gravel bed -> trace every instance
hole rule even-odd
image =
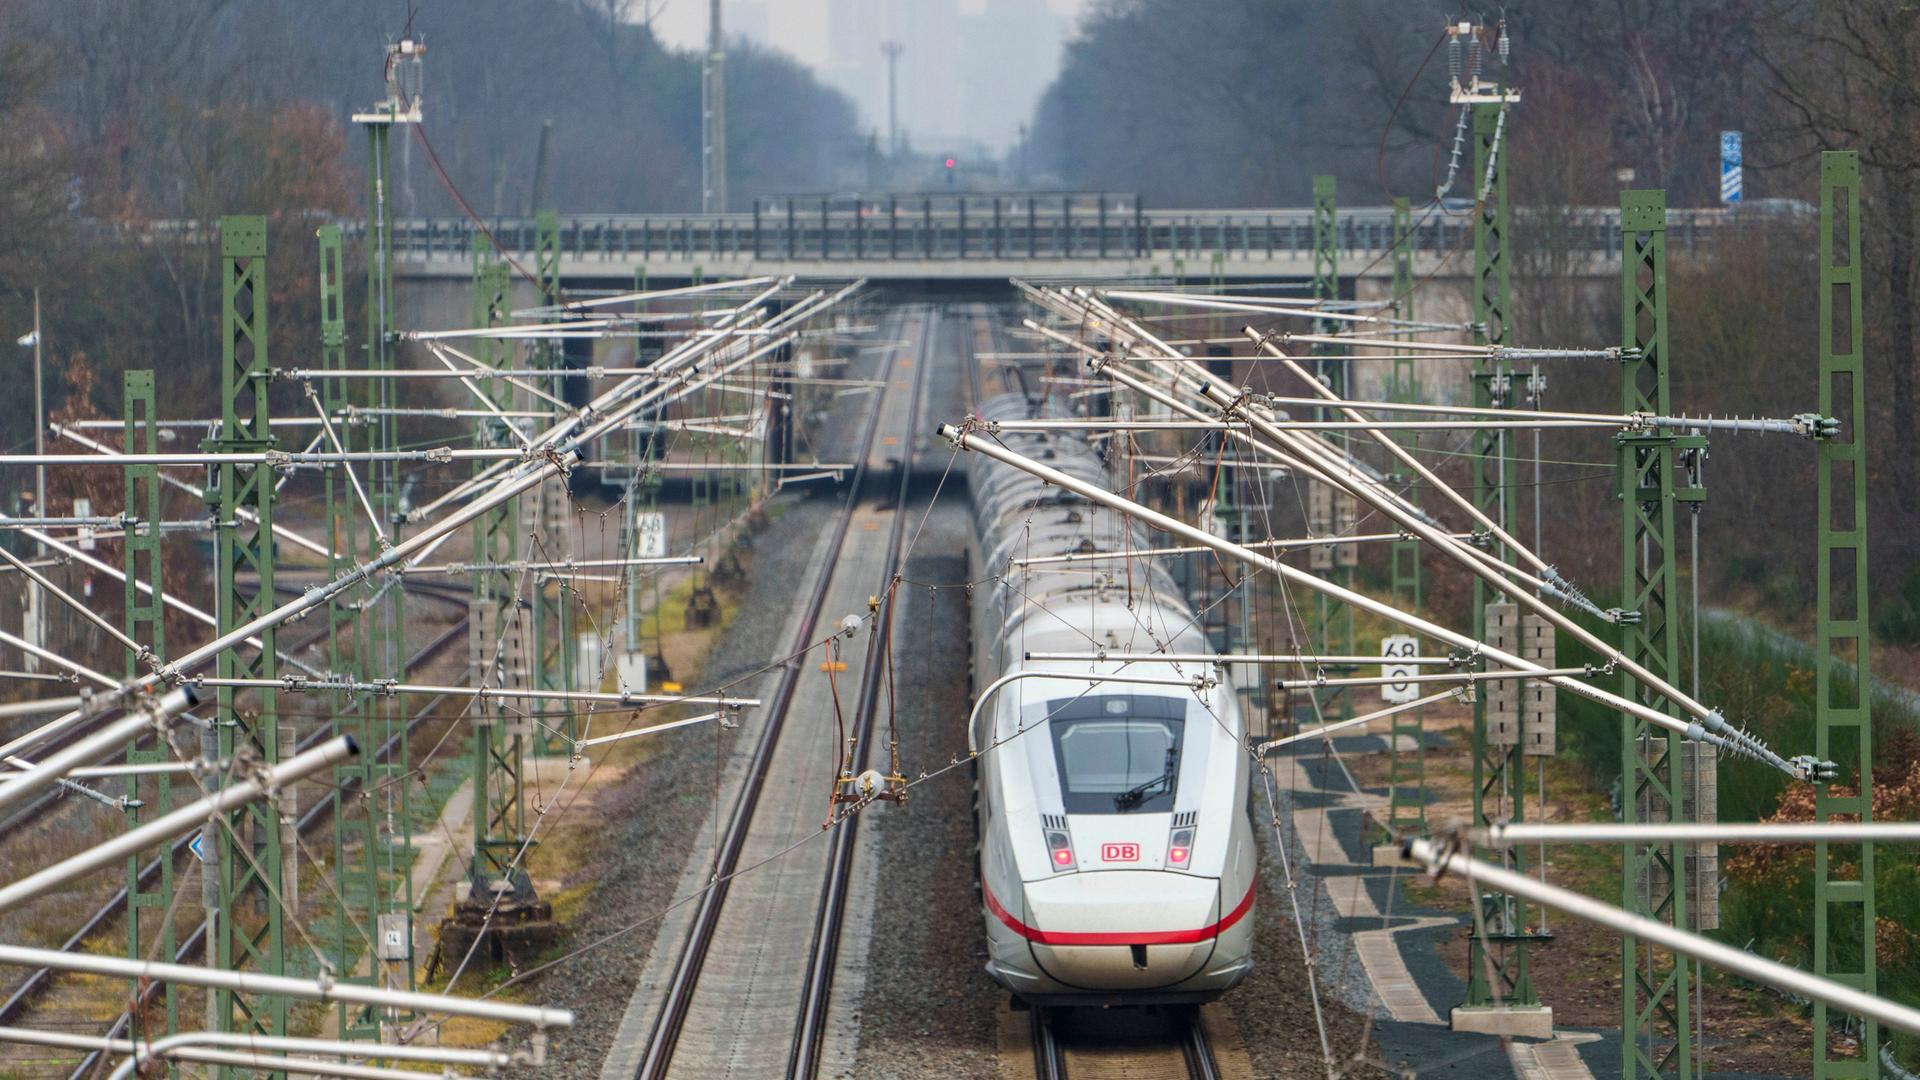
[[[566,931],[565,947],[576,949],[659,913],[670,903],[701,826],[714,808],[714,780],[737,743],[738,733],[712,728],[664,735],[660,753],[630,768],[598,801],[608,831],[593,863],[576,868],[567,885],[590,879],[595,884],[592,899]],[[793,498],[756,542],[744,606],[706,661],[703,686],[719,685],[759,668],[786,651],[795,582],[803,580],[816,534],[832,524],[837,500]],[[576,1026],[550,1044],[548,1076],[596,1078],[654,942],[653,924],[645,923],[598,947],[579,954],[523,985],[524,998],[575,1010]]]
[[[986,946],[975,885],[971,771],[964,766],[915,786],[906,806],[885,806],[875,819],[881,865],[855,1076],[880,1080],[911,1077],[990,1077],[996,1075],[996,1013],[1006,995],[985,975]],[[937,770],[965,752],[964,720],[969,703],[966,666],[968,603],[964,589],[930,591],[919,587],[904,594],[895,656],[900,697],[896,713],[904,770],[909,777]],[[906,568],[908,580],[931,583],[964,582],[967,515],[963,501],[942,495]]]
[[[605,835],[592,862],[577,867],[562,886],[593,882],[593,895],[566,930],[562,946],[575,950],[622,930],[621,935],[570,958],[515,988],[520,998],[575,1010],[575,1028],[551,1039],[544,1077],[597,1079],[643,967],[656,944],[653,919],[669,905],[700,831],[717,810],[722,828],[729,806],[716,806],[716,781],[731,754],[752,749],[733,732],[710,726],[660,735],[660,752],[635,765],[599,796],[596,807],[605,822]],[[831,528],[843,500],[840,490],[813,484],[775,497],[770,508],[770,524],[753,537],[746,593],[738,613],[702,664],[701,688],[719,687],[766,666],[790,648],[790,618],[800,601],[818,536]],[[823,453],[854,453],[871,397],[854,395],[840,399],[813,437]],[[733,688],[742,693],[771,693],[777,672]]]
[[[1323,1074],[1320,1038],[1313,1014],[1311,992],[1286,883],[1285,865],[1293,868],[1307,938],[1318,965],[1318,997],[1335,1061],[1353,1061],[1365,1037],[1365,1003],[1369,996],[1366,975],[1359,968],[1350,938],[1334,926],[1338,915],[1326,898],[1319,878],[1303,870],[1310,865],[1295,835],[1288,829],[1284,864],[1260,776],[1255,775],[1250,788],[1250,814],[1260,846],[1260,892],[1256,905],[1255,967],[1244,983],[1222,999],[1236,1025],[1256,1076],[1311,1076]],[[1276,783],[1274,804],[1283,823],[1291,817],[1293,796]]]

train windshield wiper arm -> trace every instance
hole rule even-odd
[[[1157,788],[1163,793],[1171,791],[1177,774],[1178,749],[1169,748],[1166,754],[1166,763],[1162,774],[1115,796],[1114,801],[1117,812],[1125,812],[1135,808],[1145,801],[1146,797]]]

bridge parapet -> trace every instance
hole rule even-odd
[[[697,267],[709,275],[781,270],[842,276],[949,278],[1088,273],[1087,263],[1102,264],[1097,272],[1232,278],[1290,276],[1311,262],[1312,214],[1310,207],[1239,210],[1147,210],[1131,195],[919,195],[870,197],[814,197],[758,202],[751,211],[722,214],[609,214],[562,217],[561,252],[564,273],[617,277],[643,265],[677,278]],[[1599,272],[1618,272],[1619,222],[1618,208],[1575,208],[1544,213],[1516,211],[1516,254],[1552,248]],[[461,273],[476,226],[468,219],[411,219],[395,223],[395,257],[415,274]],[[1360,274],[1388,275],[1393,238],[1390,207],[1344,209],[1337,218],[1342,264],[1360,266]],[[1416,217],[1411,239],[1417,263],[1436,271],[1472,242],[1469,212],[1436,210]],[[1676,256],[1705,245],[1731,219],[1717,208],[1669,211],[1668,240]],[[536,233],[532,219],[499,219],[487,224],[499,246],[517,254],[531,251]]]

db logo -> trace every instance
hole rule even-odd
[[[1102,845],[1102,860],[1106,862],[1138,861],[1140,856],[1140,846],[1136,843],[1107,843]]]

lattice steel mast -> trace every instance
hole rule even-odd
[[[570,582],[537,576],[531,581],[534,684],[542,690],[574,690],[575,649],[572,630]],[[562,563],[571,556],[567,480],[554,476],[543,483],[531,505],[536,512],[534,528],[530,531],[526,559],[536,563]],[[559,225],[555,213],[542,210],[536,217],[535,270],[545,307],[561,304]],[[538,704],[533,731],[533,749],[538,753],[550,755],[569,753],[574,735],[571,710],[560,699],[542,699]],[[557,341],[548,337],[535,344],[533,368],[561,369],[565,364],[564,350]],[[565,394],[567,379],[558,375],[541,381],[542,388],[557,398]]]
[[[217,910],[208,912],[213,960],[222,970],[246,969],[275,976],[285,970],[283,899],[289,885],[282,872],[282,820],[272,804],[255,802],[226,814],[215,832],[210,868],[218,879]],[[202,443],[211,452],[258,452],[275,448],[268,408],[267,237],[264,216],[230,216],[220,219],[222,291],[221,391],[222,417],[219,437]],[[209,490],[217,524],[216,609],[219,631],[224,635],[275,608],[272,524],[274,472],[270,467],[218,464],[215,485]],[[281,737],[273,689],[257,690],[254,709],[241,711],[234,688],[217,690],[218,760],[237,763],[236,753],[269,766],[280,761]],[[222,988],[210,992],[215,1029],[278,1035],[287,1034],[287,999]],[[223,678],[276,679],[275,630],[270,625],[259,632],[262,648],[234,647],[219,653],[216,673]],[[255,515],[252,524],[239,519],[241,508]],[[248,593],[241,594],[241,578],[251,576]]]
[[[164,500],[157,466],[136,464],[124,467],[124,512],[140,519],[126,524],[122,538],[124,583],[123,632],[150,649],[156,661],[164,662],[166,656],[161,527]],[[177,953],[177,936],[171,913],[177,882],[171,849],[163,848],[158,859],[158,879],[150,889],[142,881],[143,854],[137,853],[128,857],[126,875],[128,956],[145,956],[142,917],[144,910],[158,913],[156,932],[161,955],[171,960]],[[123,372],[123,448],[130,453],[157,453],[158,432],[154,373],[150,368]],[[126,779],[127,827],[132,829],[173,810],[172,779],[163,775],[146,780],[132,774]],[[162,985],[164,1031],[136,1030],[133,1036],[150,1038],[179,1030],[179,996],[173,984]],[[129,765],[153,765],[172,759],[166,743],[156,740],[149,745],[129,743],[126,759]],[[129,680],[143,674],[138,658],[130,655],[125,669]],[[137,584],[145,581],[151,591],[142,593]]]
[[[1462,81],[1455,81],[1453,100],[1471,111],[1474,265],[1472,288],[1476,345],[1509,345],[1512,249],[1507,189],[1506,114],[1518,91],[1479,80],[1477,58]],[[1454,1025],[1484,1016],[1497,1005],[1516,1017],[1515,1007],[1533,1011],[1539,1004],[1530,971],[1529,943],[1538,937],[1527,904],[1518,898],[1491,891],[1478,894],[1479,909],[1469,947],[1467,1001],[1454,1012]],[[1473,817],[1476,825],[1524,817],[1525,754],[1517,717],[1494,716],[1489,694],[1475,695]],[[1476,430],[1471,445],[1474,505],[1509,533],[1514,521],[1514,487],[1517,477],[1505,430],[1491,428]],[[1477,360],[1473,377],[1476,407],[1512,408],[1512,364],[1490,357]],[[1494,628],[1489,609],[1503,594],[1477,578],[1473,601],[1474,637],[1485,642]],[[1495,854],[1501,865],[1524,873],[1526,853],[1516,846]],[[1514,562],[1513,549],[1496,541],[1494,551],[1503,562]],[[1550,1032],[1550,1009],[1535,1012]],[[1467,42],[1477,56],[1477,38]]]
[[[1680,482],[1678,452],[1704,448],[1704,438],[1663,432],[1622,432],[1615,437],[1622,512],[1622,653],[1669,681],[1680,675],[1676,521],[1677,502],[1700,500],[1703,490]],[[1647,190],[1622,192],[1622,409],[1671,413],[1664,192]],[[1623,1076],[1693,1076],[1690,971],[1673,953],[1623,938]],[[1670,731],[1654,731],[1643,718],[1621,714],[1622,818],[1627,822],[1681,820],[1686,814],[1683,738]],[[1626,845],[1621,900],[1625,909],[1683,928],[1688,927],[1684,846],[1670,842]],[[1677,711],[1667,698],[1623,672],[1621,694],[1673,715]]]
[[[1316,300],[1329,305],[1341,298],[1338,265],[1339,238],[1335,176],[1317,175],[1313,179],[1313,295]],[[1356,503],[1347,491],[1315,482],[1309,492],[1309,530],[1313,535],[1326,536],[1351,533]],[[1345,605],[1332,604],[1323,596],[1317,598],[1317,639],[1312,646],[1333,654],[1352,652],[1352,611]],[[1341,544],[1315,548],[1310,551],[1310,566],[1345,586],[1350,586],[1359,551],[1354,544]],[[1340,396],[1347,396],[1347,362],[1316,359],[1313,374]],[[1352,703],[1350,694],[1338,693],[1336,715],[1343,719],[1351,715]],[[1316,332],[1330,335],[1339,328],[1328,320],[1317,320]],[[1315,406],[1315,420],[1331,419],[1327,409]],[[1315,355],[1336,351],[1324,345],[1314,347]]]
[[[1839,796],[1827,783],[1816,786],[1815,820],[1839,814],[1872,820],[1872,747],[1865,431],[1860,173],[1858,152],[1824,152],[1820,164],[1819,413],[1843,420],[1838,437],[1822,440],[1818,448],[1818,560],[1816,586],[1815,699],[1816,757],[1840,764],[1839,778],[1853,777],[1855,794]],[[1814,973],[1870,993],[1877,993],[1875,853],[1873,843],[1840,846],[1820,842],[1814,849]],[[1814,1004],[1814,1078],[1876,1078],[1880,1073],[1878,1024],[1862,1020],[1857,1056],[1836,1053],[1827,1004]],[[1858,663],[1851,695],[1846,693],[1845,656],[1851,652]]]
[[[1388,830],[1395,836],[1427,833],[1423,718],[1420,710],[1411,710],[1391,717]],[[1413,238],[1409,200],[1397,197],[1393,202],[1392,232],[1393,310],[1397,320],[1414,320]],[[1420,559],[1421,542],[1412,538],[1395,541],[1388,550],[1391,593],[1396,607],[1418,613],[1424,601]],[[1414,404],[1421,399],[1414,361],[1398,354],[1392,361],[1387,400]],[[1392,476],[1409,506],[1418,507],[1418,477],[1403,468]],[[1398,441],[1411,452],[1418,446],[1417,434],[1410,431],[1399,434]]]

